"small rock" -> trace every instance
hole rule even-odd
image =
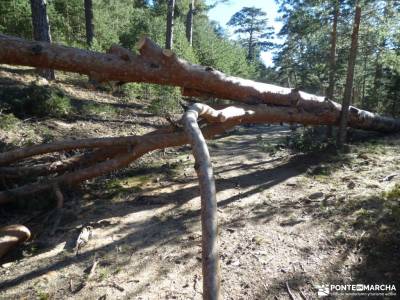
[[[324,174],[328,172],[328,167],[326,165],[322,164],[318,166],[313,166],[307,169],[306,173],[309,175],[320,175]]]
[[[237,260],[237,261],[232,262],[232,266],[240,266],[240,261]]]
[[[300,198],[299,201],[305,204],[310,204],[311,202],[311,200],[307,198]]]
[[[315,200],[323,197],[324,195],[324,193],[322,192],[318,192],[314,193],[308,196],[309,199],[311,200]]]
[[[252,242],[256,243],[257,245],[261,245],[263,240],[264,239],[260,236],[255,236],[252,238]]]
[[[12,266],[14,264],[11,262],[7,263],[5,263],[1,265],[1,267],[6,269]]]
[[[297,185],[296,181],[288,181],[287,183],[286,181],[286,186],[294,187],[298,186]]]
[[[367,154],[365,153],[359,153],[357,156],[358,158],[367,159],[369,158]]]
[[[348,188],[350,189],[354,189],[356,185],[353,181],[350,181],[347,185]]]
[[[383,178],[381,181],[390,181],[399,174],[397,173],[393,173],[395,174],[391,174]]]
[[[36,79],[34,83],[39,86],[49,86],[49,83],[47,79],[40,77],[41,78]]]

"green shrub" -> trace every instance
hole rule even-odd
[[[108,117],[113,117],[117,114],[117,110],[111,105],[107,104],[104,104],[92,102],[91,103],[85,104],[82,107],[82,113],[86,115],[92,116],[103,117],[107,118]]]
[[[325,149],[330,145],[329,140],[328,142],[321,138],[325,135],[318,128],[312,127],[310,128],[304,127],[291,132],[291,133],[287,138],[286,143],[287,147],[295,151],[304,152],[308,152],[319,151]]]
[[[43,117],[47,116],[56,117],[60,117],[68,115],[72,109],[71,103],[69,98],[60,90],[45,86],[38,86],[32,85],[29,89],[30,94],[29,95],[27,103],[26,103],[28,111],[33,115]]]
[[[16,125],[17,126],[20,122],[21,121],[12,114],[6,114],[0,113],[0,129],[7,130],[13,129]]]
[[[384,193],[384,197],[389,200],[394,200],[399,199],[400,201],[400,185],[398,182],[395,186],[388,191]]]
[[[151,86],[151,98],[152,100],[150,105],[147,110],[152,113],[160,116],[164,116],[170,114],[183,112],[179,102],[181,98],[181,96],[179,88],[169,87],[155,86]]]
[[[120,88],[120,92],[122,95],[123,99],[127,102],[132,99],[146,99],[148,98],[146,94],[148,89],[147,88],[145,84],[135,83],[129,83],[122,85]]]
[[[62,117],[68,115],[72,110],[71,100],[59,89],[48,86],[40,86],[33,84],[27,87],[23,87],[15,86],[5,87],[0,90],[1,108],[12,113],[16,116],[21,118],[34,116],[39,117],[44,117],[48,116],[53,117]]]

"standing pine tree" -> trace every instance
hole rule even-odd
[[[175,0],[168,0],[167,22],[166,31],[166,41],[165,48],[168,49],[172,49],[173,45],[173,41],[174,21],[174,16],[175,4]]]
[[[46,5],[46,0],[30,0],[31,6],[32,19],[33,31],[33,36],[35,40],[40,41],[51,42],[50,28],[47,14]],[[54,70],[47,69],[43,69],[38,71],[38,73],[45,78],[49,80],[55,80]]]
[[[247,57],[248,61],[253,61],[255,54],[255,49],[264,50],[268,50],[273,44],[269,41],[272,39],[274,32],[273,28],[268,26],[268,20],[265,12],[258,8],[252,7],[243,7],[241,10],[233,15],[227,24],[236,28],[234,32],[240,35],[244,35],[243,44],[247,49]]]
[[[93,43],[94,33],[93,14],[93,7],[92,0],[85,0],[84,3],[85,15],[86,39],[88,47],[91,47]]]
[[[187,14],[186,23],[186,36],[190,46],[192,46],[193,36],[193,20],[195,5],[194,0],[191,0],[189,6],[189,10]]]
[[[329,83],[328,88],[325,96],[329,99],[334,100],[335,77],[336,73],[336,57],[337,35],[337,30],[338,20],[340,12],[340,0],[335,0],[333,3],[333,17],[332,24],[331,41],[329,69]],[[327,136],[332,138],[332,126],[328,126]]]
[[[358,47],[358,36],[361,19],[361,7],[358,0],[357,0],[356,4],[355,17],[353,27],[353,31],[351,39],[351,46],[349,56],[348,66],[347,73],[345,89],[344,94],[340,119],[339,128],[337,139],[337,146],[340,147],[342,146],[346,139],[349,107],[351,100],[353,88],[354,71],[356,62],[357,51]]]

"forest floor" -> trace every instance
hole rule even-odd
[[[395,284],[400,294],[400,135],[383,136],[375,134],[357,136],[345,152],[341,153],[329,149],[311,153],[292,152],[284,144],[291,130],[286,126],[266,126],[238,127],[222,137],[209,142],[218,193],[219,241],[223,299],[289,299],[288,286],[296,299],[317,299],[317,286],[324,284]],[[52,225],[52,210],[14,205],[0,208],[0,225],[22,223],[32,229],[33,238],[0,262],[0,299],[201,299],[201,237],[199,192],[190,148],[186,146],[152,153],[126,169],[91,181],[74,191],[64,191],[65,205],[60,225],[53,236],[47,230]],[[111,136],[145,133],[164,124],[163,120],[148,113],[143,102],[135,100],[124,102],[108,93],[86,89],[83,78],[60,75],[60,80],[55,84],[79,103],[91,103],[93,107],[108,107],[95,110],[94,114],[61,119],[48,118],[27,120],[11,130],[0,130],[2,147],[8,148],[28,140],[32,143],[68,138]],[[31,70],[0,68],[0,85],[25,84],[36,79]],[[77,253],[74,244],[83,228],[89,228],[92,237]],[[349,296],[338,296],[334,299],[353,298]]]

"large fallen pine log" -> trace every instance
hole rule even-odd
[[[0,34],[0,63],[30,66],[40,68],[48,68],[84,74],[101,81],[144,82],[182,87],[183,94],[193,96],[208,96],[239,101],[249,104],[266,104],[284,107],[292,107],[297,109],[296,113],[307,113],[314,114],[321,124],[328,124],[337,125],[339,120],[341,105],[328,99],[296,90],[234,77],[228,76],[210,67],[194,65],[176,57],[173,52],[161,48],[147,38],[142,38],[138,44],[139,55],[134,54],[128,50],[118,46],[112,46],[107,54],[35,41],[30,41]],[[350,107],[348,126],[356,128],[388,132],[400,131],[400,121],[390,118],[386,118],[373,113]]]

